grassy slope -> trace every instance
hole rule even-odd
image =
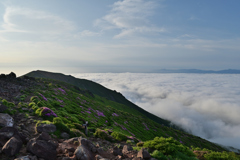
[[[160,137],[172,137],[176,140],[183,143],[186,146],[191,147],[191,146],[210,149],[216,151],[223,151],[224,149],[217,145],[210,142],[199,137],[194,136],[184,132],[170,128],[155,122],[144,116],[139,112],[137,112],[125,105],[117,103],[113,101],[96,96],[93,97],[86,92],[86,94],[81,94],[85,91],[80,90],[73,86],[69,84],[53,80],[45,79],[37,79],[39,85],[37,85],[33,88],[22,92],[26,95],[21,97],[26,97],[29,95],[33,95],[38,97],[39,101],[37,104],[32,103],[28,104],[27,100],[22,99],[21,106],[30,106],[34,109],[37,114],[42,115],[38,113],[39,107],[44,106],[50,108],[61,120],[69,129],[74,130],[78,128],[76,124],[83,124],[84,120],[89,122],[89,128],[95,128],[108,129],[119,132],[128,136],[133,136],[142,141],[150,140],[157,136]],[[54,121],[54,116],[50,116],[50,117],[41,115],[43,118],[52,122]],[[48,100],[46,100],[39,94],[41,94]],[[64,92],[60,90],[64,89]],[[97,113],[102,113],[103,115],[99,114]]]
[[[115,91],[110,90],[99,84],[88,80],[83,79],[79,79],[72,76],[68,76],[60,73],[54,73],[43,71],[33,71],[25,75],[30,77],[45,78],[52,79],[61,81],[74,85],[83,89],[86,89],[97,95],[101,97],[105,97],[107,99],[123,104],[127,106],[136,110],[144,115],[150,119],[160,124],[162,124],[166,126],[170,126],[170,122],[166,120],[160,118],[148,112],[129,101],[125,98],[122,94]]]

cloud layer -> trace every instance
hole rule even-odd
[[[170,120],[193,134],[224,145],[240,148],[239,142],[240,140],[240,98],[239,100],[240,92],[240,86],[239,81],[240,75],[229,75],[207,74],[154,74],[122,73],[118,74],[110,73],[99,73],[93,74],[75,74],[75,76],[92,80],[101,84],[111,89],[119,91],[127,98],[142,108],[163,118]]]

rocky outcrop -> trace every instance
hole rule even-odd
[[[143,159],[147,159],[145,160],[151,159],[151,157],[148,151],[147,150],[142,148],[139,152],[138,151],[137,157],[139,157]]]
[[[0,127],[12,127],[14,123],[13,118],[8,114],[4,113],[0,113]]]
[[[95,151],[96,153],[96,149],[93,143],[90,141],[86,139],[81,137],[80,139],[79,137],[79,142],[80,146],[75,150],[74,155],[76,156],[77,160],[90,160],[94,159],[94,155],[93,155],[92,151]]]
[[[8,140],[4,146],[3,146],[2,150],[5,154],[9,156],[13,156],[19,152],[21,148],[23,143],[22,142],[19,137],[12,137],[9,141]]]
[[[52,133],[56,131],[56,126],[53,124],[41,124],[37,126],[36,129],[38,133],[46,132],[47,133]]]
[[[55,160],[57,156],[57,152],[56,149],[58,145],[58,143],[53,141],[49,135],[48,134],[48,133],[43,132],[36,138],[30,139],[27,145],[27,151],[28,151],[33,154],[39,157],[43,158],[47,160]]]
[[[125,154],[133,150],[132,146],[128,145],[124,145],[122,152],[124,154]]]

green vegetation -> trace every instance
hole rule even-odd
[[[117,132],[113,132],[111,135],[113,138],[119,141],[126,141],[127,140],[127,136],[126,136],[122,134]]]
[[[96,137],[107,138],[103,136],[106,130],[107,136],[119,141],[124,141],[132,139],[136,143],[139,141],[147,141],[155,138],[156,137],[162,137],[166,138],[170,137],[185,146],[189,147],[194,146],[192,147],[206,148],[215,151],[226,151],[221,147],[199,137],[194,136],[185,132],[170,128],[155,122],[146,117],[145,115],[128,106],[101,97],[97,95],[93,95],[85,90],[69,84],[59,81],[40,78],[36,78],[37,85],[32,88],[23,91],[24,95],[31,96],[30,102],[25,101],[20,102],[21,106],[27,107],[33,110],[35,115],[39,116],[48,121],[56,125],[57,130],[54,134],[59,137],[62,132],[66,132],[72,137],[77,134],[83,134],[84,130],[81,124],[85,124],[88,120],[88,127],[91,131],[90,134],[94,134]],[[22,112],[28,112],[27,110]]]

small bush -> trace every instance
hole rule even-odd
[[[127,136],[124,135],[118,132],[112,132],[111,136],[115,139],[119,141],[126,141],[127,140]]]
[[[190,157],[195,157],[195,155],[190,149],[179,142],[173,139],[172,137],[168,138],[159,137],[155,137],[154,140],[152,140],[145,142],[143,146],[151,149],[160,151],[161,152],[165,155],[174,155],[178,152],[180,152]]]
[[[70,129],[65,125],[60,117],[57,117],[53,118],[53,123],[57,128],[57,130],[64,132],[70,133]]]
[[[98,128],[94,134],[94,136],[102,139],[112,141],[112,137],[109,135],[107,131],[99,129]]]
[[[151,155],[152,157],[157,159],[160,160],[168,160],[168,157],[164,155],[164,154],[157,150],[155,150]]]
[[[138,142],[137,145],[139,147],[143,147],[144,143],[145,142]]]
[[[32,96],[34,97],[31,97],[30,101],[35,103],[36,105],[39,101],[39,98],[36,96]]]
[[[82,136],[82,137],[86,138],[86,135],[82,132],[77,129],[70,129],[70,136],[73,137],[78,137]]]

